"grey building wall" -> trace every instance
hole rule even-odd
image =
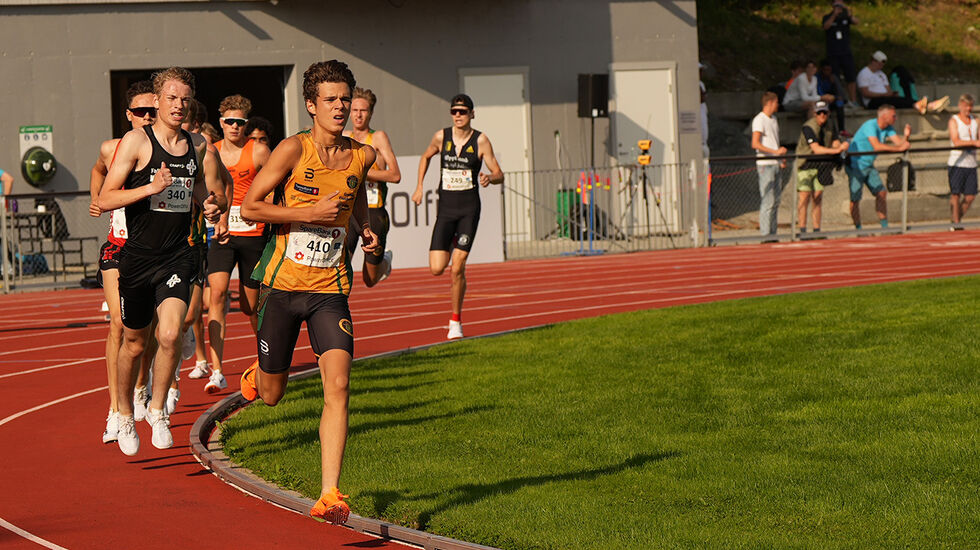
[[[588,162],[589,120],[577,118],[577,73],[606,73],[614,62],[671,61],[677,66],[677,110],[698,111],[697,38],[694,1],[658,2],[585,0],[505,0],[461,2],[411,0],[336,2],[285,0],[279,3],[235,2],[17,6],[0,8],[0,98],[0,167],[18,173],[17,127],[29,124],[53,124],[55,153],[62,166],[50,190],[85,189],[99,142],[111,136],[110,105],[110,71],[177,66],[193,68],[262,65],[293,66],[285,91],[286,133],[308,124],[301,96],[302,71],[314,61],[336,58],[349,62],[359,82],[380,95],[373,125],[388,130],[398,154],[421,153],[434,131],[448,124],[447,99],[459,90],[459,68],[529,66],[534,169],[556,168],[554,130],[560,131],[573,164],[583,166]],[[701,158],[700,137],[694,134],[679,134],[680,162]],[[597,159],[611,156],[607,120],[597,122]],[[20,182],[15,190],[24,191],[27,185]]]

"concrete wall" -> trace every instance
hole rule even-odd
[[[59,173],[47,190],[84,190],[99,141],[110,137],[110,71],[178,66],[191,68],[262,65],[294,66],[285,91],[286,133],[295,131],[309,122],[301,98],[302,73],[311,62],[335,58],[349,62],[360,84],[374,89],[380,98],[373,125],[388,130],[399,155],[422,151],[435,130],[449,124],[446,100],[459,90],[458,69],[493,66],[529,66],[534,168],[555,168],[554,131],[560,130],[573,164],[585,165],[588,158],[588,120],[576,118],[577,73],[608,72],[611,63],[642,61],[676,61],[678,110],[696,111],[698,105],[695,1],[659,2],[578,0],[487,0],[470,2],[365,0],[353,3],[288,0],[275,5],[259,2],[27,6],[0,8],[0,98],[0,167],[19,173],[17,130],[19,125],[52,124]],[[701,157],[698,135],[681,135],[681,162]],[[608,121],[597,123],[597,157],[609,152]],[[14,191],[26,191],[27,185],[20,181]]]

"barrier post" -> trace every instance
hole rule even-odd
[[[902,189],[903,193],[902,202],[902,226],[901,233],[903,234],[907,233],[909,229],[908,224],[908,204],[909,172],[911,165],[909,160],[910,156],[908,150],[903,153],[902,158],[904,163],[902,173]]]
[[[7,199],[0,195],[0,254],[2,254],[2,277],[3,293],[6,294],[10,293],[10,289],[12,282],[11,270],[13,266],[9,255],[11,251],[9,240],[8,229],[10,224],[8,218],[8,213],[6,205]]]

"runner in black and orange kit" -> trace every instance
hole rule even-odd
[[[367,287],[372,287],[389,276],[391,271],[392,252],[385,250],[387,236],[390,226],[390,220],[385,205],[389,183],[399,183],[401,179],[400,170],[388,136],[384,131],[370,129],[370,123],[377,100],[375,95],[370,89],[356,88],[353,94],[350,119],[354,130],[344,133],[356,141],[373,147],[377,154],[377,160],[368,172],[365,188],[368,204],[370,227],[379,240],[378,247],[374,254],[365,256],[362,272],[363,279]],[[359,238],[357,221],[352,216],[348,229],[346,245],[350,254],[354,254]]]
[[[219,161],[207,152],[204,138],[180,128],[194,93],[194,76],[185,69],[173,67],[154,75],[155,106],[158,116],[153,125],[130,131],[123,138],[100,193],[98,205],[102,210],[126,207],[128,238],[120,254],[119,277],[120,309],[124,327],[123,342],[117,361],[120,396],[133,392],[136,359],[144,352],[154,314],[158,319],[158,348],[155,356],[154,389],[147,416],[153,431],[152,444],[161,449],[174,445],[164,401],[179,361],[179,349],[192,279],[197,273],[198,252],[189,247],[188,238],[191,225],[191,202],[200,202],[208,219],[217,219],[227,204],[219,172]],[[135,431],[132,404],[121,398],[119,405],[117,441],[123,454],[135,455],[139,448],[139,438]]]
[[[106,242],[100,249],[99,278],[103,288],[110,319],[105,351],[110,400],[109,414],[102,438],[103,443],[116,442],[118,404],[116,363],[123,336],[123,328],[119,307],[119,291],[118,284],[119,270],[118,255],[127,238],[125,208],[109,211],[110,227]],[[152,81],[144,80],[133,83],[127,90],[127,105],[126,116],[134,130],[155,122],[156,114]],[[99,155],[90,175],[90,187],[91,201],[88,213],[95,218],[104,213],[98,206],[98,197],[121,138],[105,140],[100,147]]]
[[[242,204],[242,214],[249,219],[278,224],[252,277],[262,281],[259,310],[258,341],[259,359],[242,374],[242,396],[250,400],[260,396],[267,405],[276,405],[285,392],[293,351],[304,320],[320,370],[324,397],[319,429],[321,453],[321,496],[309,514],[332,523],[344,523],[350,512],[338,487],[347,435],[349,383],[354,341],[348,299],[353,277],[349,253],[344,245],[349,218],[353,214],[363,224],[359,229],[365,254],[372,254],[377,247],[377,239],[369,226],[364,181],[377,156],[373,148],[341,135],[349,117],[355,80],[347,65],[335,60],[312,64],[304,74],[303,91],[308,112],[313,118],[313,128],[288,138],[277,146],[264,170],[259,173]],[[275,204],[266,203],[263,198],[275,190]]]
[[[241,202],[257,174],[269,159],[270,152],[268,147],[249,138],[244,129],[251,109],[251,102],[240,94],[223,98],[219,108],[224,139],[216,143],[222,162],[234,178],[234,195],[229,210],[215,226],[215,241],[208,251],[208,282],[210,289],[208,329],[213,371],[204,389],[209,393],[215,393],[228,386],[222,371],[223,348],[226,329],[226,305],[231,272],[238,267],[240,297],[239,302],[242,313],[249,317],[254,332],[256,326],[255,309],[258,298],[258,282],[251,279],[251,272],[261,255],[267,239],[263,236],[264,224],[251,222],[241,216]],[[195,378],[202,377],[207,373],[195,368],[190,377]]]
[[[431,158],[440,154],[440,177],[437,214],[430,245],[429,262],[431,273],[437,276],[442,274],[451,261],[451,286],[452,312],[447,339],[462,338],[461,311],[466,288],[465,265],[476,234],[480,213],[479,186],[504,183],[504,176],[493,153],[492,145],[486,135],[472,128],[471,121],[475,117],[473,100],[465,94],[458,94],[451,99],[452,126],[436,132],[420,160],[417,189],[411,198],[416,205],[421,204],[423,180]],[[490,175],[480,172],[484,161],[490,171]]]

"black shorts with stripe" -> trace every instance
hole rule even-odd
[[[258,327],[257,336],[259,367],[265,373],[280,374],[289,370],[302,323],[306,322],[313,353],[318,357],[330,350],[341,349],[353,356],[353,330],[347,294],[285,291],[261,286],[258,304]]]

